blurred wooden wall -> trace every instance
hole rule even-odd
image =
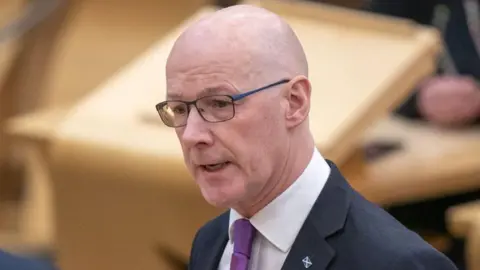
[[[57,2],[62,3],[50,16],[20,37],[0,43],[0,125],[9,117],[47,108],[68,107],[90,92],[158,40],[168,31],[195,12],[199,7],[212,1],[204,0],[189,0],[177,1],[173,4],[166,0],[153,1],[149,0],[130,1],[126,0],[63,0],[57,1],[38,0],[30,2]],[[26,12],[28,0],[0,0],[0,30],[9,23],[20,18]],[[7,139],[0,130],[0,168],[11,160],[11,154],[6,154]]]
[[[58,109],[67,108],[89,93],[142,53],[170,30],[192,14],[200,7],[212,1],[206,0],[182,0],[173,2],[166,0],[30,0],[0,0],[0,30],[15,21],[32,18],[28,16],[28,5],[37,4],[30,15],[34,14],[48,3],[58,3],[54,11],[26,32],[0,43],[0,230],[6,227],[10,228],[15,225],[16,203],[22,198],[25,187],[24,152],[15,146],[3,130],[3,125],[10,117],[45,109]]]
[[[9,73],[18,57],[19,49],[19,39],[9,39],[0,42],[0,124],[4,122],[5,118],[8,117],[9,106],[6,101],[9,97],[10,93],[4,92],[4,86],[8,77]],[[11,209],[5,206],[6,203],[18,195],[18,186],[14,185],[10,182],[4,181],[7,177],[7,171],[2,165],[6,163],[5,151],[6,145],[6,138],[0,127],[0,228],[9,228],[15,226],[14,222],[6,218],[11,215],[6,213]],[[0,0],[0,29],[4,28],[11,21],[21,15],[24,5],[23,0]]]

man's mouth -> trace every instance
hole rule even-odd
[[[211,164],[201,165],[202,169],[203,169],[209,172],[213,172],[218,171],[224,168],[230,164],[230,162],[228,161],[226,162]]]

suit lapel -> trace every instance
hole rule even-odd
[[[331,173],[327,182],[300,231],[284,264],[282,270],[308,269],[311,270],[326,270],[335,256],[335,251],[329,244],[328,239],[343,228],[349,210],[351,189],[335,165],[331,162],[327,161],[331,168]]]
[[[326,269],[331,260],[335,256],[335,252],[324,238],[319,236],[316,232],[316,228],[314,227],[313,222],[307,220],[303,227],[294,244],[281,270],[290,270],[305,269],[322,270]],[[314,236],[310,233],[307,232],[314,232]]]
[[[205,242],[200,255],[198,256],[202,259],[197,262],[201,265],[195,269],[207,270],[213,270],[217,269],[220,261],[223,254],[224,249],[228,240],[228,224],[229,218],[228,211],[220,216],[219,229],[213,233],[215,234],[209,241]]]

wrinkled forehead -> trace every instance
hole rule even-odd
[[[197,52],[193,54],[191,53],[176,54],[172,55],[167,63],[166,75],[167,99],[179,99],[186,100],[198,98],[199,96],[213,94],[234,94],[247,87],[253,80],[255,76],[255,70],[252,66],[250,60],[239,52],[235,53],[209,52]]]

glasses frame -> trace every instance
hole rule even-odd
[[[170,102],[177,102],[185,104],[187,108],[187,121],[191,110],[192,105],[194,106],[201,117],[205,121],[211,123],[218,123],[227,121],[233,119],[235,116],[236,111],[235,110],[235,105],[234,101],[237,101],[249,96],[267,89],[269,89],[282,84],[288,83],[291,79],[283,79],[278,81],[246,92],[234,95],[210,95],[201,97],[191,101],[175,100],[168,100],[158,103],[155,107],[162,121],[166,126],[174,128],[182,127],[188,125],[186,120],[184,124],[176,126],[168,125],[162,116],[161,110]],[[231,99],[232,103],[232,111],[233,109],[232,115],[230,118],[218,121],[210,121],[206,119],[201,111],[197,106],[197,102],[202,99],[210,97],[217,97],[215,96],[222,97],[227,97]]]

